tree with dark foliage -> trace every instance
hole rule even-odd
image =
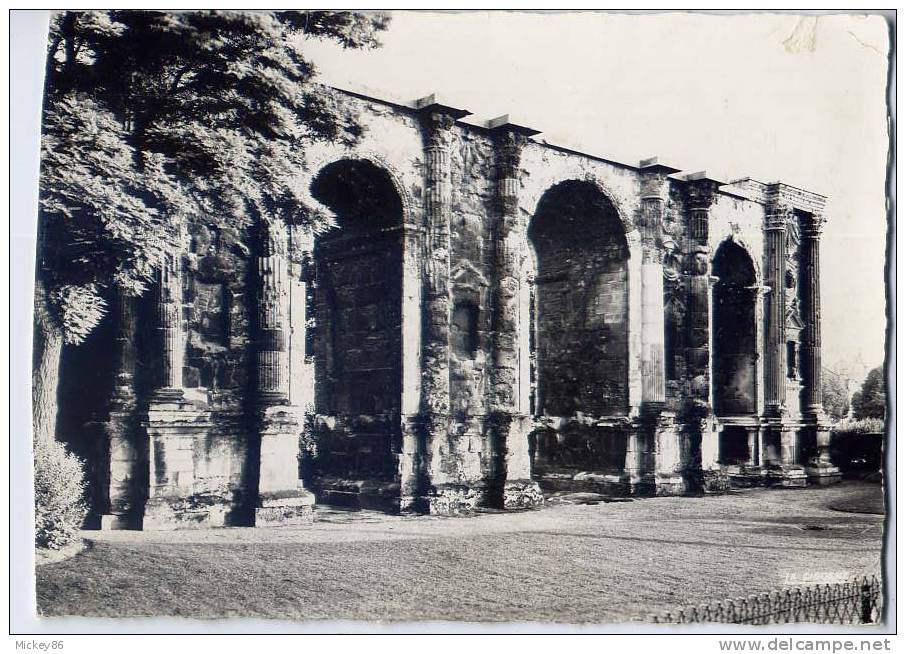
[[[856,392],[852,397],[853,417],[857,420],[871,418],[884,420],[886,415],[886,388],[883,367],[877,367],[869,372],[862,385],[861,390]]]
[[[208,11],[167,12],[106,10],[61,12],[51,19],[42,141],[41,190],[35,301],[34,427],[36,439],[53,439],[56,419],[59,360],[63,343],[80,343],[106,313],[105,294],[114,289],[132,296],[144,292],[164,253],[177,247],[185,218],[237,225],[283,220],[320,229],[331,223],[296,181],[305,163],[306,145],[318,139],[352,142],[361,134],[356,121],[313,82],[314,67],[303,57],[306,39],[330,39],[348,48],[378,47],[377,35],[390,22],[383,14],[313,11],[228,12]]]
[[[822,397],[823,407],[827,415],[836,421],[844,419],[849,413],[850,405],[849,392],[847,386],[847,380],[842,376],[832,371],[825,369],[822,372]]]

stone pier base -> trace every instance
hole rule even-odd
[[[784,487],[791,488],[798,488],[807,486],[807,475],[804,467],[800,465],[790,464],[781,464],[778,468],[771,470],[770,475],[774,484]]]
[[[676,496],[685,494],[686,490],[686,485],[685,480],[681,474],[677,473],[657,473],[655,476],[655,494],[658,496]]]
[[[126,515],[116,514],[105,514],[99,516],[99,523],[98,528],[103,531],[122,530],[128,530],[137,528],[136,522]]]
[[[830,464],[819,464],[815,465],[810,465],[805,467],[805,472],[809,484],[820,485],[827,485],[840,482],[842,478],[842,474],[839,468]]]
[[[229,503],[215,496],[191,496],[189,497],[153,497],[146,502],[145,512],[141,529],[149,531],[164,531],[229,526],[229,515],[232,508]]]
[[[511,510],[526,509],[536,507],[543,504],[544,498],[538,483],[532,480],[509,480],[505,482],[503,490],[503,505],[504,509]]]
[[[482,489],[464,485],[455,485],[451,484],[435,487],[427,498],[428,512],[433,515],[456,515],[473,511],[480,505],[484,503],[486,493]]]
[[[307,525],[312,523],[314,519],[313,507],[315,503],[315,494],[301,488],[296,491],[259,496],[259,505],[254,511],[254,527],[265,527],[295,525]]]

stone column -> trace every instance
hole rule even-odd
[[[105,489],[100,525],[101,529],[122,529],[139,527],[142,508],[142,451],[136,406],[136,398],[134,380],[136,365],[135,340],[136,325],[135,298],[118,288],[114,292],[111,313],[116,322],[116,333],[114,339],[114,348],[116,359],[116,377],[105,420],[100,425],[102,430],[105,466],[101,472],[101,487]]]
[[[527,438],[531,430],[531,417],[520,409],[520,333],[529,326],[520,324],[520,301],[524,301],[526,295],[520,292],[520,285],[527,282],[524,278],[525,238],[519,231],[524,228],[519,215],[518,201],[521,155],[529,136],[539,132],[510,123],[507,115],[489,122],[493,135],[496,159],[496,209],[492,231],[493,254],[492,319],[492,362],[490,378],[489,426],[493,433],[493,440],[503,452],[504,479],[502,503],[505,509],[536,505],[543,501],[538,484],[531,479],[531,464]]]
[[[144,530],[166,530],[189,526],[219,526],[224,525],[231,498],[223,498],[220,503],[207,502],[204,506],[194,506],[185,500],[195,494],[195,445],[197,437],[211,427],[210,413],[196,403],[185,400],[182,379],[185,342],[182,329],[183,294],[181,253],[167,253],[161,256],[156,297],[156,344],[159,355],[157,385],[151,396],[144,424],[148,442],[148,485],[143,524]]]
[[[424,197],[425,219],[422,348],[422,377],[421,412],[427,439],[427,480],[429,487],[428,508],[431,513],[450,513],[472,506],[476,500],[463,483],[463,453],[451,423],[450,406],[450,328],[452,303],[450,283],[452,191],[451,153],[455,121],[470,112],[440,103],[433,94],[417,101],[421,122],[424,147]]]
[[[801,269],[802,283],[805,290],[802,299],[802,316],[803,324],[801,355],[803,375],[803,401],[802,410],[803,416],[817,418],[823,414],[821,379],[821,322],[820,299],[820,237],[823,220],[823,216],[804,214],[801,224]]]
[[[254,521],[256,526],[287,524],[303,524],[311,522],[314,496],[305,489],[299,477],[299,438],[302,427],[300,409],[289,405],[288,308],[288,273],[286,229],[282,224],[268,223],[262,226],[260,253],[256,260],[257,279],[255,360],[256,398],[260,439],[259,458],[258,495]]]
[[[260,256],[256,259],[257,278],[256,329],[256,392],[261,406],[287,404],[289,394],[287,340],[287,284],[286,237],[283,225],[268,225],[262,239]]]
[[[632,493],[643,488],[651,472],[644,469],[645,452],[653,450],[655,491],[659,495],[681,494],[686,490],[683,476],[682,445],[673,412],[664,412],[666,400],[664,278],[662,243],[664,213],[669,190],[668,176],[679,170],[661,163],[655,158],[641,161],[641,199],[640,226],[642,249],[641,282],[641,411],[639,428],[631,430],[627,451],[627,471]]]
[[[721,490],[727,487],[727,481],[717,461],[719,450],[718,431],[715,426],[711,376],[711,342],[712,336],[711,311],[713,279],[711,275],[711,253],[709,241],[710,208],[715,201],[720,182],[710,178],[703,172],[686,176],[688,264],[688,308],[686,316],[687,340],[686,360],[688,377],[691,383],[690,397],[684,410],[683,422],[688,433],[701,439],[703,487],[707,490]]]
[[[157,328],[162,351],[160,388],[173,390],[181,395],[184,352],[184,339],[182,331],[182,286],[181,263],[179,255],[164,254],[161,264],[157,309],[158,324]]]
[[[807,464],[806,473],[810,482],[821,484],[835,483],[841,479],[841,471],[831,463],[829,448],[829,426],[823,412],[821,386],[821,322],[820,299],[820,237],[824,216],[813,214],[802,214],[800,225],[801,237],[801,246],[800,272],[802,285],[805,290],[802,297],[802,318],[804,325],[802,336],[801,358],[803,374],[802,414],[808,430],[814,430],[819,455]]]
[[[765,240],[767,267],[766,274],[766,283],[771,289],[767,299],[768,306],[767,317],[765,355],[765,413],[767,417],[780,418],[783,414],[785,399],[785,360],[786,354],[785,321],[785,277],[787,253],[787,240],[786,227],[793,210],[787,205],[776,202],[769,207],[765,224]]]

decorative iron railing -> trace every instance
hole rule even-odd
[[[758,625],[784,623],[849,624],[879,624],[883,618],[883,599],[879,578],[872,576],[835,584],[826,584],[793,588],[686,608],[652,617],[653,622],[665,624],[675,623],[725,623]]]

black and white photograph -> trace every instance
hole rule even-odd
[[[31,44],[34,97],[10,91],[12,116],[31,112],[32,136],[11,124],[11,223],[11,373],[11,505],[19,505],[10,538],[20,544],[22,633],[351,633],[830,633],[882,651],[896,629],[894,379],[895,167],[895,11],[746,11],[221,9],[10,11],[12,43]],[[39,27],[15,36],[15,22]]]

